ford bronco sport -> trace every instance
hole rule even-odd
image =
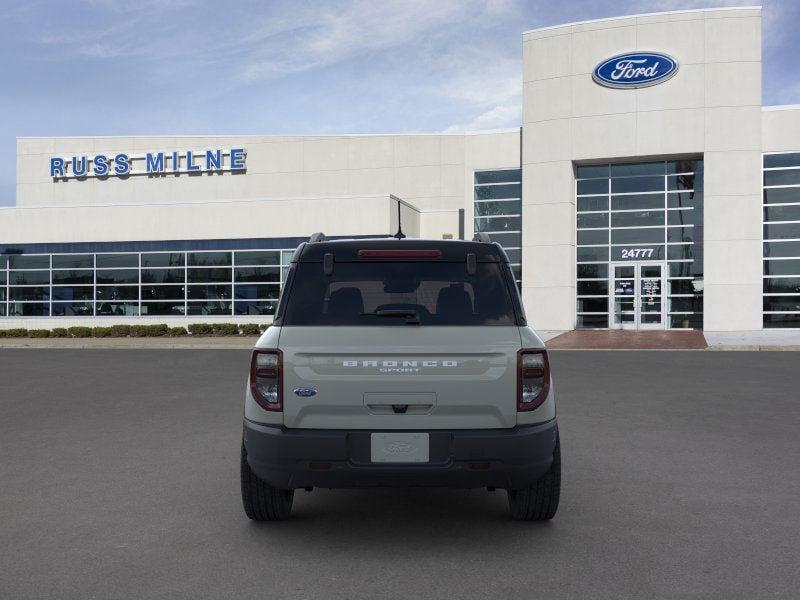
[[[289,517],[295,489],[367,486],[437,486],[506,488],[512,518],[520,520],[547,520],[556,514],[560,490],[560,449],[554,395],[547,353],[538,335],[528,326],[505,251],[482,234],[472,241],[387,239],[327,240],[319,233],[296,249],[272,325],[261,337],[253,351],[245,401],[241,470],[241,490],[245,513],[253,520],[277,520]]]

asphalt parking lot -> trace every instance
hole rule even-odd
[[[258,525],[246,520],[240,506],[238,465],[242,393],[249,352],[232,350],[0,350],[0,366],[0,598],[403,598],[748,598],[797,598],[800,578],[800,354],[792,352],[553,352],[552,357],[557,383],[564,472],[561,507],[554,521],[544,524],[511,522],[507,515],[505,493],[480,490],[352,490],[297,492],[293,521]]]

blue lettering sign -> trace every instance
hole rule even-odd
[[[114,172],[118,175],[127,175],[130,171],[130,167],[129,158],[127,154],[123,153],[118,153],[114,158]]]
[[[230,152],[230,170],[245,170],[245,149],[241,148],[233,148]]]
[[[108,160],[107,156],[101,154],[94,157],[93,162],[93,171],[95,175],[99,176],[103,176],[108,174]]]
[[[87,172],[87,160],[86,156],[76,157],[78,156],[73,156],[71,162],[71,166],[72,174],[77,177],[85,176]]]
[[[64,177],[64,167],[65,163],[64,159],[57,157],[52,157],[50,160],[50,177]]]
[[[165,156],[163,152],[158,152],[157,154],[149,153],[146,154],[146,171],[149,173],[159,173],[164,172],[165,168]]]
[[[640,88],[655,85],[663,82],[675,75],[678,69],[678,62],[673,58],[665,54],[652,52],[632,52],[612,57],[597,65],[593,73],[593,80],[600,85],[612,88]]]
[[[194,159],[192,151],[187,151],[186,154],[187,163],[186,167],[187,171],[194,172],[200,171],[201,169],[200,165],[194,164],[193,159]]]
[[[180,171],[180,166],[179,153],[177,152],[173,152],[171,156],[171,163],[173,172],[177,172],[176,173]]]
[[[210,171],[213,170],[217,170],[222,168],[222,155],[221,150],[214,150],[216,151],[206,150],[205,156],[206,170]]]

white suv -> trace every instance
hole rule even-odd
[[[295,488],[376,486],[436,486],[506,488],[513,519],[545,521],[556,514],[560,489],[560,451],[553,386],[546,349],[537,334],[527,325],[514,278],[503,249],[483,236],[471,241],[414,240],[393,238],[328,241],[319,233],[296,250],[273,322],[253,351],[245,402],[241,471],[241,491],[246,516],[256,520],[275,520],[289,517]]]

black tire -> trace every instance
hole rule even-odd
[[[528,521],[542,521],[552,519],[556,514],[559,502],[561,481],[560,446],[560,441],[557,435],[553,456],[553,461],[547,472],[533,484],[527,488],[516,490],[507,490],[511,517],[515,520]]]
[[[240,469],[242,502],[247,517],[256,521],[268,521],[285,520],[290,516],[293,500],[294,490],[286,490],[275,488],[260,479],[253,473],[248,464],[246,451],[242,443]]]

